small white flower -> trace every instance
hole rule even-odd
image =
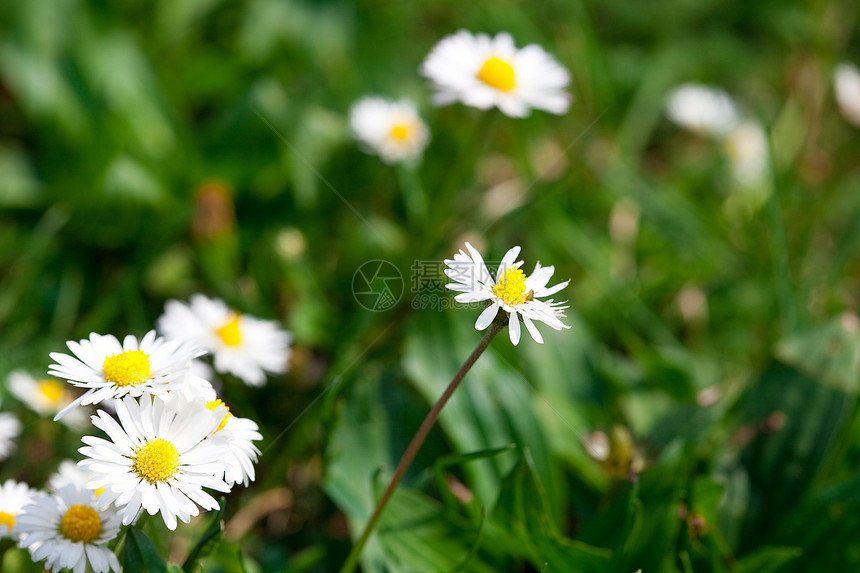
[[[20,401],[42,416],[53,416],[74,401],[74,395],[63,381],[50,378],[38,379],[22,371],[14,371],[9,376],[9,388],[13,395]],[[63,418],[64,422],[73,427],[78,426],[88,419],[83,411],[75,410],[69,415]]]
[[[666,107],[670,119],[678,125],[695,132],[714,137],[722,138],[733,130],[740,121],[740,115],[732,99],[723,90],[700,84],[684,84],[671,91],[667,98]]]
[[[114,553],[103,545],[116,537],[119,530],[120,518],[113,509],[105,506],[92,490],[80,490],[73,485],[66,485],[53,495],[41,495],[24,508],[18,519],[18,527],[22,535],[21,546],[30,549],[34,562],[46,560],[45,567],[57,573],[62,569],[71,569],[74,573],[120,571],[119,563]]]
[[[218,509],[218,503],[212,496],[203,491],[203,487],[225,492],[231,490],[221,477],[227,468],[230,452],[226,445],[227,439],[212,435],[219,426],[225,414],[225,408],[216,408],[213,412],[198,401],[187,402],[181,394],[173,394],[165,401],[142,397],[140,402],[128,396],[115,404],[119,422],[102,410],[92,417],[93,424],[107,434],[111,441],[87,435],[81,439],[87,445],[78,451],[88,458],[78,463],[82,470],[94,472],[95,476],[86,486],[91,489],[105,488],[98,498],[106,503],[112,502],[121,508],[123,525],[128,525],[135,520],[142,506],[151,516],[160,512],[166,526],[175,531],[178,519],[186,523],[199,513],[198,505],[207,510]]]
[[[0,488],[0,538],[6,537],[10,537],[17,540],[21,537],[16,524],[17,517],[21,512],[22,508],[29,503],[33,497],[37,495],[37,491],[30,488],[27,484],[8,479]]]
[[[263,386],[266,381],[266,372],[281,373],[286,372],[290,351],[291,334],[282,329],[273,321],[267,321],[233,311],[223,301],[196,294],[191,297],[189,305],[172,299],[165,304],[165,312],[158,320],[158,329],[168,338],[194,341],[213,354],[215,371],[234,374],[250,386]]]
[[[730,161],[733,178],[740,187],[756,187],[763,184],[768,173],[769,157],[768,141],[763,127],[757,122],[750,120],[745,120],[729,133],[724,145],[726,153]]]
[[[4,412],[0,414],[0,460],[6,459],[15,449],[16,445],[15,440],[21,432],[21,423],[13,413]]]
[[[466,105],[482,109],[498,108],[509,117],[524,117],[529,115],[532,107],[556,114],[566,113],[572,99],[565,89],[570,82],[570,74],[539,46],[532,44],[518,50],[509,33],[499,33],[494,38],[482,33],[474,35],[467,31],[461,30],[438,41],[421,66],[421,74],[430,80],[436,92],[433,96],[434,105],[445,105],[460,101]]]
[[[839,107],[845,119],[856,126],[860,126],[860,73],[854,65],[849,63],[842,63],[836,67],[834,74],[834,86],[835,96]]]
[[[509,334],[512,344],[517,345],[520,338],[520,317],[534,340],[539,343],[544,342],[533,321],[543,322],[555,330],[570,328],[559,319],[564,316],[563,310],[567,308],[566,301],[556,303],[551,300],[545,301],[537,299],[554,294],[568,285],[568,280],[550,287],[546,286],[554,272],[554,266],[542,267],[539,262],[530,276],[526,277],[521,268],[523,261],[515,261],[520,251],[520,246],[512,247],[502,259],[494,279],[490,274],[479,252],[466,241],[467,253],[461,249],[453,258],[444,261],[447,267],[445,274],[455,282],[447,284],[447,288],[462,293],[455,296],[456,301],[466,303],[484,301],[489,301],[489,305],[478,317],[475,326],[477,330],[484,330],[493,322],[500,308],[509,313]]]
[[[69,341],[67,345],[75,357],[59,353],[49,354],[58,363],[50,365],[49,374],[68,380],[71,384],[89,390],[57,414],[54,419],[58,420],[78,405],[97,404],[109,398],[121,398],[127,395],[138,396],[149,394],[165,397],[166,393],[184,383],[192,359],[203,354],[203,350],[193,343],[177,340],[169,341],[156,337],[155,331],[150,331],[139,342],[135,336],[126,336],[121,345],[115,336],[91,333],[89,338],[79,342]]]
[[[379,155],[383,162],[390,164],[400,162],[414,161],[420,158],[429,139],[429,130],[419,116],[413,103],[407,100],[392,101],[379,97],[366,97],[355,104],[350,111],[350,126],[359,142],[371,153]]]
[[[75,487],[79,490],[84,490],[87,483],[94,475],[90,472],[81,470],[73,460],[65,459],[60,464],[56,473],[52,474],[49,478],[47,484],[48,491],[56,492],[65,487],[71,485]]]
[[[230,465],[224,472],[223,476],[226,483],[231,486],[240,483],[247,487],[250,481],[255,480],[255,470],[254,465],[257,461],[260,451],[252,442],[262,440],[258,425],[250,419],[237,417],[232,414],[222,400],[214,398],[214,392],[209,401],[207,397],[206,407],[212,410],[218,409],[226,413],[218,427],[212,435],[226,438],[229,454],[226,458]]]

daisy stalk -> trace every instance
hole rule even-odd
[[[400,460],[386,488],[379,499],[374,510],[361,535],[352,548],[345,563],[341,569],[341,573],[352,573],[357,566],[363,549],[379,521],[387,504],[435,423],[442,409],[453,394],[466,374],[500,331],[508,323],[503,314],[491,323],[481,340],[460,368],[425,418]]]

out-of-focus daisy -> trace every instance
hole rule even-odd
[[[484,330],[492,323],[500,309],[509,313],[509,334],[512,344],[517,345],[520,338],[520,317],[535,341],[541,344],[543,340],[533,321],[544,322],[555,330],[570,328],[559,319],[564,316],[563,310],[567,308],[566,301],[556,303],[551,300],[545,301],[537,299],[554,294],[568,285],[568,280],[550,287],[546,286],[554,272],[554,266],[542,267],[538,261],[532,274],[527,277],[521,269],[523,261],[515,261],[520,251],[520,246],[512,247],[502,259],[494,279],[489,273],[481,255],[472,245],[466,242],[467,253],[461,249],[453,258],[444,261],[447,267],[445,274],[455,282],[445,285],[450,289],[462,293],[455,296],[456,301],[465,303],[487,301],[488,305],[478,318],[474,327],[479,330]]]
[[[63,408],[74,401],[74,395],[63,381],[51,378],[37,379],[22,371],[14,371],[9,376],[9,388],[13,395],[20,401],[42,416],[52,416],[58,413]],[[74,426],[79,425],[86,420],[86,413],[76,410],[62,420],[68,424]]]
[[[841,111],[846,120],[855,125],[860,126],[860,73],[854,65],[849,63],[841,63],[836,68],[834,72],[834,88],[836,100]]]
[[[281,373],[286,372],[290,351],[291,335],[282,329],[273,321],[266,321],[231,310],[223,301],[196,294],[191,297],[189,305],[172,299],[165,304],[165,312],[158,320],[159,331],[168,338],[194,341],[213,354],[216,372],[234,374],[250,386],[263,386],[266,381],[266,372]]]
[[[467,31],[461,30],[438,41],[421,66],[421,74],[431,81],[435,90],[432,101],[437,105],[446,105],[459,101],[469,106],[485,109],[496,107],[512,118],[529,116],[532,107],[556,114],[564,114],[568,109],[572,97],[564,90],[570,82],[570,73],[539,46],[533,44],[517,49],[511,36],[504,32],[492,37],[481,33],[474,35]]]
[[[20,514],[23,507],[29,503],[37,494],[36,490],[31,489],[27,484],[12,480],[8,480],[0,486],[0,538],[5,537],[10,537],[16,540],[20,538],[20,533],[16,524],[18,515]]]
[[[0,413],[0,460],[6,459],[15,449],[16,445],[15,440],[21,432],[21,423],[14,414],[8,412]]]
[[[91,333],[89,338],[79,342],[69,341],[67,345],[75,357],[60,353],[50,353],[51,358],[58,363],[50,365],[49,374],[68,380],[71,384],[88,390],[57,414],[54,419],[58,420],[78,405],[97,404],[108,398],[121,398],[127,395],[136,396],[151,394],[162,396],[184,383],[189,369],[191,360],[203,354],[204,350],[192,342],[179,340],[167,341],[156,336],[155,331],[150,331],[140,341],[134,336],[126,336],[121,344],[115,336]]]
[[[106,573],[111,570],[119,573],[120,567],[116,555],[103,545],[116,537],[119,530],[120,517],[113,509],[100,502],[92,490],[80,490],[71,484],[63,487],[56,494],[39,496],[24,508],[18,519],[18,528],[22,537],[20,545],[25,548],[29,548],[34,562],[45,560],[45,567],[56,573],[65,568],[70,569],[75,573]]]
[[[729,133],[724,144],[726,153],[731,163],[733,178],[742,187],[754,187],[762,185],[768,173],[769,154],[767,137],[763,128],[759,123],[751,120],[745,120]]]
[[[93,476],[92,472],[84,471],[77,466],[76,462],[69,459],[64,459],[60,464],[57,471],[48,478],[47,485],[47,489],[53,492],[56,492],[65,487],[71,485],[80,490],[86,489],[85,487],[87,483]]]
[[[407,100],[392,101],[379,97],[366,97],[355,104],[350,111],[350,125],[356,137],[368,153],[378,154],[384,163],[410,162],[419,159],[429,139],[429,130],[419,116],[413,103]]]
[[[740,121],[740,115],[731,97],[721,89],[699,84],[684,84],[672,90],[669,94],[666,101],[666,107],[669,118],[680,126],[695,132],[714,137],[722,138],[732,131]]]
[[[81,469],[93,472],[96,476],[86,486],[91,489],[105,488],[99,497],[100,501],[115,503],[121,509],[123,525],[133,523],[142,506],[151,516],[160,512],[166,526],[175,531],[178,519],[186,523],[199,513],[198,505],[207,510],[218,509],[218,503],[212,496],[203,491],[203,487],[225,492],[231,490],[221,477],[227,468],[230,452],[226,445],[227,438],[214,435],[226,413],[226,408],[207,409],[201,402],[187,402],[181,394],[173,394],[165,401],[143,397],[139,402],[128,396],[116,403],[118,421],[100,409],[92,419],[94,425],[105,432],[111,441],[89,435],[81,438],[86,445],[78,451],[88,458],[78,463]]]

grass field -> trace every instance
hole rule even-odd
[[[6,381],[14,370],[43,379],[55,353],[92,333],[141,336],[155,327],[167,301],[204,293],[249,316],[275,321],[292,335],[288,370],[253,388],[231,373],[213,376],[233,414],[256,421],[263,436],[254,482],[232,489],[220,516],[211,512],[169,531],[157,517],[124,528],[112,546],[128,571],[193,570],[200,557],[204,571],[298,573],[339,571],[418,425],[483,334],[472,328],[482,305],[455,303],[441,264],[470,241],[494,270],[508,249],[520,244],[526,273],[538,262],[556,267],[551,284],[571,279],[555,300],[568,300],[564,331],[539,325],[543,345],[524,332],[515,347],[504,330],[490,345],[443,411],[362,554],[361,571],[398,573],[463,571],[753,573],[856,570],[860,565],[860,320],[860,226],[859,129],[834,93],[834,71],[841,62],[860,64],[854,2],[736,1],[370,2],[287,0],[210,0],[136,1],[31,0],[0,5],[0,381],[0,410],[14,414],[23,426],[0,474],[41,490],[62,459],[80,460],[81,435],[101,435],[94,427],[65,427],[12,393]],[[458,103],[435,108],[432,86],[418,70],[436,43],[461,29],[493,35],[508,31],[518,47],[536,43],[571,74],[569,111],[557,115],[536,109],[523,119]],[[350,108],[369,94],[413,101],[431,136],[418,162],[387,164],[358,144],[350,125]],[[690,129],[671,117],[667,99],[675,88],[694,82],[726,91],[748,132]],[[41,571],[24,550],[5,539],[1,565],[9,570]],[[141,563],[126,554],[142,532],[154,545],[141,544]],[[222,518],[225,532],[206,529]],[[217,542],[197,543],[209,531]]]

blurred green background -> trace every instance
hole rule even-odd
[[[227,535],[205,566],[211,571],[336,571],[401,453],[431,404],[478,340],[475,309],[447,308],[451,297],[439,289],[436,307],[414,308],[409,275],[415,261],[441,261],[470,239],[491,262],[521,244],[526,266],[555,264],[557,280],[571,278],[567,332],[543,329],[546,345],[525,338],[516,349],[502,335],[467,377],[414,465],[365,555],[364,571],[752,572],[854,570],[860,566],[860,419],[857,414],[860,179],[857,129],[843,121],[832,95],[831,72],[840,60],[860,62],[854,1],[740,1],[402,2],[29,0],[0,2],[0,377],[19,367],[42,375],[52,352],[93,332],[142,335],[153,326],[166,300],[203,292],[250,314],[281,321],[296,337],[291,371],[258,390],[225,380],[233,411],[258,421],[265,437],[257,482],[228,496]],[[512,33],[518,46],[537,42],[572,72],[574,104],[562,118],[538,112],[522,121],[457,105],[433,110],[418,66],[439,38],[459,30]],[[772,163],[762,202],[738,199],[720,146],[669,123],[664,110],[666,92],[687,80],[722,86],[768,132]],[[348,130],[348,109],[367,94],[413,98],[433,135],[418,169],[390,168],[358,150]],[[50,422],[25,413],[5,392],[2,407],[28,416],[18,453],[0,467],[2,477],[25,479],[37,487],[80,443]],[[388,260],[404,274],[407,290],[398,304],[382,313],[362,308],[352,294],[353,275],[362,263]],[[165,553],[178,563],[204,520],[166,539]],[[418,189],[432,205],[424,217],[411,216],[402,197]],[[607,459],[595,459],[601,436],[610,443]]]

